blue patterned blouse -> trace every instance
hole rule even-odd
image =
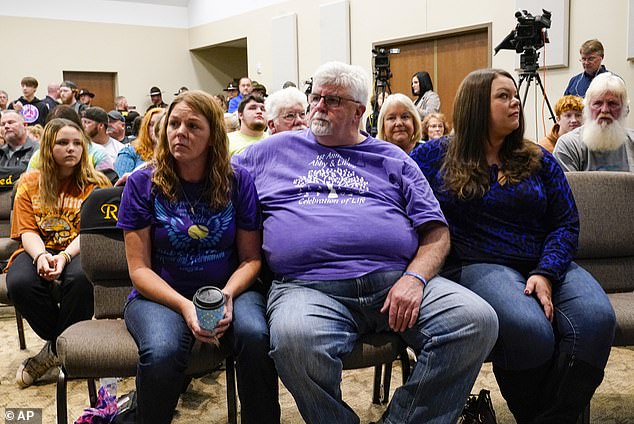
[[[526,276],[536,274],[545,276],[554,284],[562,279],[576,252],[578,240],[579,222],[577,209],[572,193],[562,170],[552,155],[544,150],[541,168],[528,178],[516,184],[500,185],[497,180],[498,167],[494,165],[490,168],[491,182],[489,191],[480,199],[461,201],[453,194],[443,189],[443,180],[440,169],[450,140],[446,137],[418,145],[410,154],[420,167],[439,201],[450,227],[452,248],[446,267],[472,263],[494,263],[512,267]]]

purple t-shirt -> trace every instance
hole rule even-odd
[[[233,157],[234,162],[246,168],[254,178],[263,214],[263,247],[270,269],[278,276],[301,279],[328,280],[355,278],[375,271],[404,270],[414,257],[419,244],[416,228],[430,221],[446,222],[438,203],[418,166],[399,148],[389,143],[369,137],[359,144],[353,146],[330,148],[319,144],[310,130],[282,132],[251,146],[239,155]]]
[[[171,203],[153,186],[151,180],[152,168],[141,169],[131,174],[125,186],[119,210],[117,226],[124,230],[136,230],[151,226],[152,254],[152,269],[172,287],[187,298],[191,298],[198,288],[205,285],[212,285],[222,288],[239,264],[235,244],[236,229],[255,230],[260,229],[260,218],[255,187],[252,179],[246,170],[238,166],[234,166],[234,178],[231,202],[223,210],[214,210],[203,201],[197,202],[203,189],[204,183],[194,184],[183,182],[183,188],[194,210],[193,215],[190,210],[190,204],[181,196],[177,202]]]

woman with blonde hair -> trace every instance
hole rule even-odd
[[[154,151],[158,141],[154,130],[164,113],[164,108],[154,108],[146,112],[142,120],[137,138],[120,150],[115,163],[115,170],[121,180],[126,179],[125,175],[130,173],[152,159],[154,155]]]
[[[408,154],[421,140],[421,132],[422,128],[418,113],[412,101],[406,96],[400,93],[396,93],[388,96],[383,103],[378,118],[378,129],[377,138],[390,142],[400,147]]]
[[[93,314],[93,288],[81,268],[79,234],[80,207],[85,198],[96,188],[110,186],[109,180],[101,173],[95,170],[89,160],[88,149],[89,141],[82,128],[74,122],[64,119],[53,119],[45,126],[40,145],[40,168],[21,175],[17,187],[11,231],[11,238],[21,241],[21,247],[12,255],[8,266],[7,285],[8,293],[16,308],[27,320],[33,329],[46,343],[37,355],[24,361],[17,371],[16,380],[21,387],[29,386],[49,369],[59,364],[55,351],[56,338],[73,323],[91,318]]]
[[[123,229],[129,270],[134,289],[125,308],[125,322],[139,349],[136,384],[138,398],[137,420],[144,423],[170,423],[186,378],[185,371],[194,341],[226,344],[236,357],[242,423],[279,423],[278,380],[274,365],[269,356],[269,333],[265,315],[266,303],[264,295],[252,288],[261,266],[260,214],[257,195],[252,178],[244,168],[231,166],[222,110],[208,93],[193,90],[180,94],[167,109],[154,160],[150,165],[131,174],[125,186],[118,216],[118,227]],[[222,290],[225,299],[224,316],[211,332],[200,327],[192,299],[196,291],[203,286],[214,286]]]

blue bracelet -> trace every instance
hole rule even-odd
[[[423,285],[423,287],[426,287],[427,283],[427,281],[424,277],[417,273],[409,271],[405,271],[403,274],[403,275],[407,275],[415,278],[419,280]]]

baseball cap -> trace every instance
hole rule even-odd
[[[91,92],[87,89],[86,90],[85,88],[80,90],[79,95],[80,97],[84,95],[87,95],[94,99],[95,95],[95,94]]]
[[[183,86],[179,88],[179,90],[175,93],[173,94],[176,96],[182,94],[184,92],[190,91],[189,90],[187,86]]]
[[[149,95],[151,96],[160,95],[162,94],[162,92],[159,87],[154,86],[152,87],[151,87]]]
[[[261,92],[263,97],[265,97],[267,96],[267,92],[266,88],[263,84],[256,82],[255,82],[252,87],[252,93],[253,91],[257,91]]]
[[[99,123],[108,124],[108,115],[105,110],[99,107],[88,107],[83,113],[83,117],[94,121]]]
[[[76,84],[71,81],[65,80],[67,81],[63,81],[60,85],[62,87],[66,87],[71,89],[72,90],[76,90],[77,88]]]
[[[112,110],[107,113],[107,118],[113,120],[118,120],[122,122],[125,122],[125,118],[124,117],[119,111],[115,110]]]

